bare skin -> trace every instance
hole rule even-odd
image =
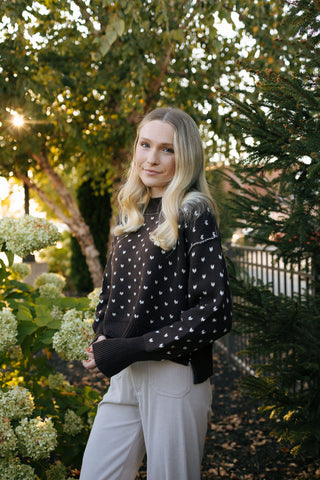
[[[156,120],[144,124],[140,131],[135,152],[135,166],[139,176],[144,185],[150,189],[151,197],[162,197],[175,172],[175,156],[173,144],[174,140],[174,129],[170,124]]]
[[[90,346],[87,350],[88,359],[82,361],[82,364],[91,374],[100,378],[104,377],[103,373],[99,370],[95,362],[94,357],[92,346]],[[107,338],[103,335],[100,335],[95,342],[98,342],[103,340]]]

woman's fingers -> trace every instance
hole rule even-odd
[[[100,371],[96,365],[93,355],[94,354],[88,354],[88,360],[84,360],[82,361],[82,365],[93,375],[95,375],[99,377],[103,377],[104,376],[102,372]]]
[[[104,374],[100,371],[96,365],[94,358],[93,349],[91,345],[87,348],[87,353],[88,359],[82,361],[82,364],[90,373],[99,377],[104,377]],[[96,341],[97,342],[98,342],[103,340],[107,338],[103,335],[100,335]]]

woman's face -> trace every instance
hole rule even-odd
[[[175,156],[173,144],[174,134],[174,128],[169,124],[156,119],[145,124],[140,130],[136,146],[135,155],[135,164],[140,178],[144,185],[150,188],[151,193],[151,197],[162,197],[175,172]]]

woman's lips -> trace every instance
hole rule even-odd
[[[144,172],[148,175],[156,175],[160,173],[161,172],[145,169],[144,168]]]

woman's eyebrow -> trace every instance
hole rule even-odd
[[[146,137],[139,137],[139,141],[145,141],[150,143],[154,143],[154,140],[150,139]],[[157,141],[155,142],[160,144],[158,145],[165,146],[173,146],[173,143],[165,142],[157,142]]]

